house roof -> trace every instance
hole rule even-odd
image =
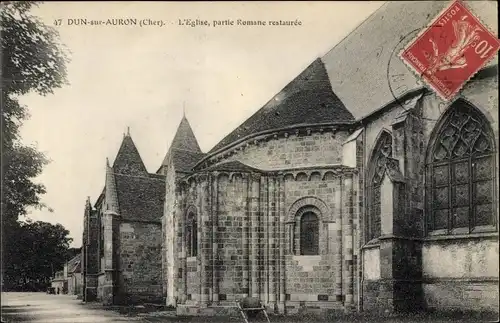
[[[392,1],[384,4],[326,54],[320,59],[324,62],[332,89],[356,119],[360,119],[394,99],[393,91],[396,97],[420,87],[415,76],[403,62],[397,56],[402,48],[409,42],[443,10],[451,2],[445,1]],[[473,13],[495,33],[497,32],[497,6],[496,1],[464,1]],[[497,57],[490,64],[496,64]]]
[[[354,118],[341,101],[332,90],[329,81],[327,72],[323,63],[320,59],[316,59],[299,75],[287,85],[260,109],[253,115],[216,145],[209,153],[212,153],[238,140],[250,135],[264,131],[288,127],[295,125],[313,124],[320,123],[352,121]]]
[[[163,206],[165,190],[165,183],[162,177],[152,176],[137,176],[114,173],[114,177],[116,186],[116,193],[120,214],[123,219],[134,221],[160,221],[163,214]]]
[[[163,167],[172,162],[176,171],[185,172],[189,172],[194,165],[205,155],[201,150],[193,131],[186,117],[184,115],[177,129],[176,133],[167,153],[162,163]]]
[[[142,173],[146,174],[147,172],[146,168],[134,143],[129,132],[124,137],[112,167],[115,173]]]
[[[81,254],[78,254],[70,260],[68,261],[67,266],[68,273],[76,273],[80,272],[81,256]]]

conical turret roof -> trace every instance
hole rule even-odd
[[[163,161],[162,165],[165,166],[172,162],[176,171],[186,172],[190,171],[193,165],[205,155],[202,152],[192,129],[186,117],[183,116],[170,147]]]
[[[112,167],[115,173],[128,174],[147,174],[147,170],[133,141],[131,137],[129,131],[124,136],[123,140],[115,160]]]

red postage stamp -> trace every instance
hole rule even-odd
[[[412,69],[444,100],[452,99],[462,86],[490,60],[495,56],[500,47],[500,42],[460,0],[453,2],[439,15],[412,41],[406,46],[400,54],[400,58]]]

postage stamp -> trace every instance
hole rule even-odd
[[[419,75],[425,83],[431,87],[441,98],[447,101],[451,100],[470,78],[480,70],[490,60],[495,56],[500,47],[500,41],[479,20],[466,6],[461,0],[455,0],[447,7],[413,40],[400,52],[399,56],[411,69]]]

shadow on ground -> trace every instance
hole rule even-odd
[[[349,314],[334,312],[322,315],[318,314],[300,314],[284,316],[280,315],[269,315],[271,323],[277,322],[288,323],[311,322],[340,323],[344,322],[359,323],[374,323],[378,322],[395,323],[404,323],[417,322],[421,323],[452,322],[498,322],[498,313],[484,313],[455,311],[444,313],[429,313],[403,314],[382,316],[380,315],[359,313]],[[219,323],[232,322],[244,322],[241,316],[237,314],[233,314],[225,316],[177,316],[174,308],[167,308],[159,306],[152,306],[145,305],[141,306],[124,306],[104,307],[104,309],[114,311],[125,316],[129,316],[147,317],[149,321],[154,318],[154,322],[177,322],[206,323],[210,322]],[[256,319],[249,322],[266,322],[264,315],[260,315]],[[102,307],[102,305],[96,305]]]

